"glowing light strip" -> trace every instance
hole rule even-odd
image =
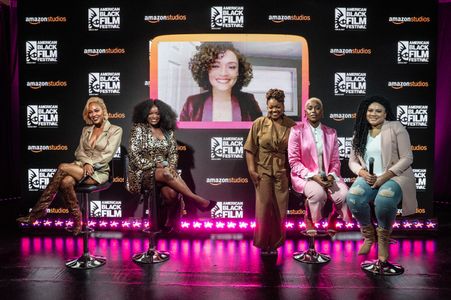
[[[249,220],[213,219],[207,220],[182,220],[179,227],[180,231],[184,232],[201,231],[211,232],[222,231],[239,231],[241,232],[252,231],[256,225],[255,221]],[[90,219],[88,226],[94,229],[133,230],[139,231],[151,227],[147,220],[135,219],[116,219],[112,220],[100,219]],[[396,230],[437,230],[438,224],[435,219],[427,219],[423,220],[401,220],[396,222],[392,227]],[[54,219],[47,218],[34,221],[32,225],[20,224],[24,228],[44,228],[46,229],[72,227],[74,221],[65,219]],[[340,231],[352,231],[359,230],[359,225],[355,222],[346,223],[348,222],[336,221],[336,228]],[[287,231],[303,230],[307,227],[303,221],[287,220],[285,224]],[[314,225],[318,229],[327,229],[328,225],[327,221],[322,221]]]

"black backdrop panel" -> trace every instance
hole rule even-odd
[[[356,107],[363,97],[378,94],[390,99],[399,119],[408,128],[414,151],[414,171],[416,175],[420,215],[432,217],[432,189],[435,101],[436,1],[413,3],[406,1],[278,1],[277,5],[255,1],[226,1],[213,4],[175,1],[77,1],[69,2],[24,0],[19,2],[20,30],[20,86],[22,111],[23,183],[24,206],[32,207],[59,163],[72,161],[83,124],[81,114],[86,100],[92,95],[103,97],[109,109],[111,122],[124,128],[121,150],[115,161],[116,176],[113,188],[99,195],[97,201],[107,201],[103,217],[131,217],[136,215],[137,198],[125,190],[122,156],[127,150],[132,111],[135,104],[150,97],[152,90],[173,106],[180,106],[185,97],[176,100],[174,90],[184,90],[192,79],[186,72],[186,64],[180,64],[180,75],[185,85],[179,86],[164,68],[150,64],[150,42],[159,36],[188,34],[218,37],[226,35],[291,35],[305,38],[305,48],[298,57],[281,57],[284,50],[268,48],[264,58],[250,51],[248,57],[254,68],[255,77],[249,86],[259,102],[262,110],[266,109],[262,93],[278,81],[275,75],[259,81],[258,75],[275,69],[289,72],[292,61],[296,62],[291,74],[295,77],[291,102],[295,107],[292,117],[297,120],[302,117],[302,103],[310,96],[320,97],[325,105],[324,123],[338,130],[343,176],[350,185],[355,178],[347,166]],[[176,133],[179,144],[179,165],[184,179],[198,194],[225,204],[213,213],[213,217],[252,218],[254,214],[254,191],[248,176],[242,147],[247,135],[249,124],[216,126],[206,122],[195,129],[182,126]],[[52,205],[51,213],[67,213],[61,200]],[[159,83],[165,81],[169,86],[154,86],[150,72],[155,67]],[[188,216],[207,216],[187,205]],[[192,40],[193,48],[200,41]],[[271,44],[276,48],[283,44]]]

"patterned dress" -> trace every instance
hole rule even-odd
[[[150,190],[151,184],[151,180],[155,170],[157,162],[168,161],[168,169],[173,176],[179,176],[176,171],[178,159],[178,156],[176,140],[173,131],[163,132],[165,137],[163,140],[153,137],[150,125],[141,123],[135,123],[132,128],[129,143],[129,166],[127,182],[127,189],[132,193],[140,193],[143,187]]]

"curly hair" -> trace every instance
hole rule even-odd
[[[368,108],[371,104],[375,102],[381,104],[385,108],[386,116],[386,120],[390,121],[397,120],[393,112],[389,101],[385,98],[381,96],[371,96],[364,99],[359,105],[354,126],[354,136],[352,142],[352,146],[357,155],[364,157],[366,150],[367,138],[370,125],[368,121],[366,116]]]
[[[94,103],[98,105],[99,105],[103,112],[103,114],[104,120],[108,120],[108,111],[105,104],[103,99],[99,97],[90,97],[87,101],[84,108],[82,115],[83,119],[87,125],[92,125],[93,123],[91,119],[89,117],[89,108],[90,104]]]
[[[166,131],[171,130],[176,130],[176,123],[177,115],[170,106],[161,100],[157,99],[147,99],[137,104],[134,108],[132,119],[133,123],[139,123],[148,124],[147,120],[150,109],[154,106],[158,108],[160,115],[160,120],[159,124],[160,128]]]
[[[209,80],[208,73],[212,66],[218,58],[220,54],[224,53],[228,50],[232,51],[236,56],[238,60],[238,72],[239,72],[237,81],[232,88],[233,92],[241,91],[242,87],[247,86],[253,78],[253,73],[251,64],[246,59],[230,42],[206,42],[196,47],[197,51],[191,59],[189,63],[189,68],[195,81],[197,82],[199,86],[207,90],[213,89]]]
[[[266,102],[267,102],[271,99],[275,99],[279,102],[284,103],[285,95],[283,90],[274,88],[273,89],[269,89],[266,93]]]

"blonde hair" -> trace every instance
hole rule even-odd
[[[304,107],[306,109],[308,104],[311,102],[315,101],[319,103],[322,109],[323,109],[323,105],[321,100],[320,99],[315,97],[312,97],[308,99],[305,104]]]
[[[108,120],[108,112],[105,104],[103,99],[99,97],[90,97],[87,101],[83,111],[83,118],[86,124],[88,125],[92,125],[94,123],[90,120],[88,111],[89,109],[89,105],[93,103],[98,104],[101,108],[103,112],[103,114],[104,120]]]

